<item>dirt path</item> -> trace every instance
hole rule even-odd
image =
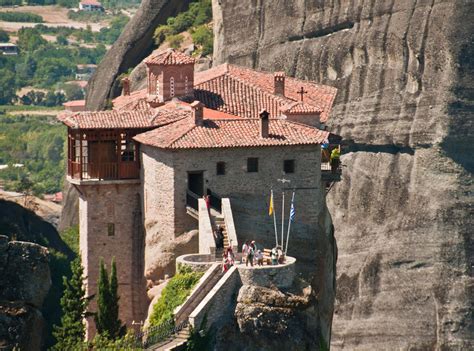
[[[30,110],[24,111],[18,110],[16,111],[8,111],[9,116],[10,115],[20,115],[39,116],[56,116],[64,110]]]

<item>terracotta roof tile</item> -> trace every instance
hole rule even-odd
[[[285,77],[285,97],[280,97],[273,94],[274,90],[274,73],[259,71],[226,63],[202,72],[196,72],[194,81],[196,89],[202,87],[206,87],[212,93],[219,93],[218,89],[224,89],[221,87],[216,87],[215,82],[219,77],[226,76],[237,80],[253,88],[249,90],[240,90],[234,94],[242,93],[246,94],[250,91],[255,92],[256,89],[261,94],[265,93],[279,99],[280,107],[287,104],[300,101],[300,95],[296,92],[302,87],[307,92],[304,96],[304,103],[313,106],[321,112],[320,120],[323,122],[327,121],[333,103],[338,89],[329,86],[321,85],[307,81],[289,77]],[[252,104],[265,104],[261,97],[254,99],[249,96],[245,95],[237,98],[244,101],[247,101]],[[272,112],[270,107],[264,106],[274,117],[280,115],[279,111]],[[255,111],[259,111],[260,106],[256,107],[249,105],[248,107]],[[276,72],[282,76],[284,72]],[[255,118],[255,114],[249,117]]]
[[[251,147],[260,146],[277,146],[292,145],[321,144],[327,140],[329,133],[306,125],[279,119],[269,119],[269,138],[261,138],[259,132],[259,119],[245,119],[205,120],[203,126],[195,126],[193,118],[185,118],[174,123],[140,134],[135,137],[138,142],[160,148],[183,149],[208,148]]]
[[[193,64],[195,63],[195,59],[185,54],[180,52],[173,49],[169,49],[163,52],[153,53],[149,56],[143,61],[145,64],[162,65],[182,65]]]
[[[69,127],[75,129],[98,129],[121,128],[147,128],[156,127],[168,124],[190,116],[191,111],[174,109],[161,108],[154,110],[119,111],[115,110],[109,111],[98,111],[96,112],[88,111],[73,113],[64,113],[58,116],[59,120]]]
[[[265,109],[269,112],[271,116],[278,116],[281,114],[279,110],[281,106],[291,102],[287,100],[276,95],[270,94],[237,78],[224,74],[195,86],[194,91],[194,97],[204,103],[206,107],[239,116],[249,118],[256,118],[261,110]]]
[[[289,114],[318,114],[322,112],[322,108],[318,107],[299,101],[300,102],[295,102],[282,106],[280,110],[284,113]]]

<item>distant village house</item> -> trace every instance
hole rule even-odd
[[[100,2],[92,0],[84,0],[79,3],[79,9],[82,11],[88,11],[92,12],[96,11],[99,12],[103,12],[104,10],[104,8]]]
[[[17,55],[18,53],[18,46],[12,43],[0,43],[0,52],[4,55]]]
[[[97,67],[97,65],[93,64],[80,64],[76,66],[76,72],[75,79],[81,81],[87,81],[90,79],[92,75],[95,71]]]

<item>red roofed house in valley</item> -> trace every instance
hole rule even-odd
[[[79,4],[79,9],[83,11],[99,11],[103,12],[105,10],[104,9],[101,3],[95,0],[82,0]]]
[[[298,220],[294,224],[293,240],[298,241],[321,228],[320,215],[323,210],[326,184],[340,179],[340,170],[328,166],[330,149],[337,148],[341,138],[327,131],[326,124],[337,92],[334,88],[285,76],[283,72],[271,73],[225,64],[203,72],[194,73],[194,58],[173,50],[153,54],[144,60],[147,67],[147,89],[131,92],[127,77],[122,81],[123,93],[113,101],[113,110],[97,112],[65,112],[59,118],[68,128],[68,181],[78,188],[80,195],[80,237],[82,260],[87,278],[87,294],[95,293],[100,257],[110,260],[112,256],[120,257],[118,268],[121,319],[131,327],[131,322],[145,319],[148,306],[146,290],[168,274],[174,274],[174,255],[170,259],[168,245],[179,245],[179,253],[215,253],[215,246],[206,239],[199,204],[204,195],[210,195],[212,221],[222,218],[236,230],[229,245],[236,245],[246,239],[253,238],[266,247],[274,246],[273,221],[268,215],[268,199],[271,186],[280,189],[279,179],[284,178],[291,182],[287,187],[304,189],[295,203]],[[308,252],[293,253],[301,270],[308,261],[315,243],[307,243]],[[94,336],[93,323],[88,323],[88,338]],[[199,228],[199,237],[191,237],[190,230]],[[150,264],[155,256],[161,264]]]

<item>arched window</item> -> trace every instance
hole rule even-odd
[[[188,76],[185,76],[185,94],[188,94]]]
[[[170,97],[174,97],[175,93],[174,77],[171,77],[170,80]]]

